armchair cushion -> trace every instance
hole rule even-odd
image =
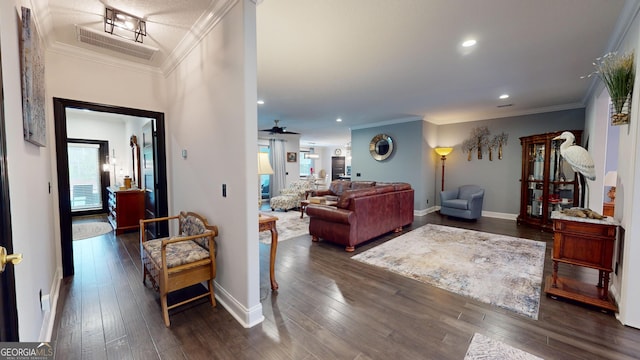
[[[178,266],[209,258],[209,252],[193,241],[188,240],[169,244],[166,247],[167,268],[172,268]],[[168,239],[173,240],[180,239],[180,237],[175,237],[171,238],[165,238],[150,240],[143,243],[143,246],[151,258],[157,265],[158,267],[162,267],[162,254],[161,256],[162,241]]]

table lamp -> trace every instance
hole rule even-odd
[[[617,171],[610,171],[606,173],[604,180],[604,184],[605,186],[609,186],[611,187],[607,194],[608,197],[609,195],[610,201],[611,203],[615,203],[616,190],[617,180]]]
[[[258,208],[260,209],[262,201],[261,188],[260,179],[260,175],[270,175],[274,173],[269,161],[269,153],[258,152],[258,176],[259,194]]]

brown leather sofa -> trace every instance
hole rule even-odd
[[[348,190],[352,190],[372,187],[376,185],[376,181],[360,181],[338,180],[334,180],[329,185],[328,189],[320,190],[316,190],[312,191],[310,195],[316,197],[325,197],[329,201],[337,201],[340,196],[344,191]]]
[[[309,231],[313,241],[325,240],[345,245],[345,250],[349,252],[354,251],[356,245],[392,231],[402,231],[402,227],[411,224],[413,220],[414,198],[414,191],[409,183],[386,183],[338,181],[334,181],[329,188],[335,194],[337,189],[340,193],[336,207],[312,204],[307,206],[306,211],[310,219]],[[323,196],[323,192],[319,191],[315,196]],[[325,196],[337,196],[324,192]]]

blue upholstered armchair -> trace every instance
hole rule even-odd
[[[483,203],[484,189],[476,185],[464,185],[454,190],[446,190],[441,192],[441,207],[440,212],[442,215],[446,215],[468,219],[477,219],[481,216]]]

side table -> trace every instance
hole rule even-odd
[[[274,271],[278,239],[278,234],[277,230],[276,225],[278,218],[274,216],[270,216],[262,214],[259,217],[259,232],[270,230],[271,234],[270,257],[270,274],[271,290],[277,290],[279,286],[275,278],[275,269]]]
[[[570,299],[599,307],[614,312],[618,310],[617,306],[609,294],[609,276],[612,271],[613,251],[617,233],[617,222],[611,218],[605,218],[601,220],[571,217],[554,210],[551,216],[554,232],[554,241],[552,258],[553,262],[553,273],[545,280],[545,294]],[[587,284],[576,280],[557,276],[559,263],[563,263],[591,268],[599,270],[598,285]]]

